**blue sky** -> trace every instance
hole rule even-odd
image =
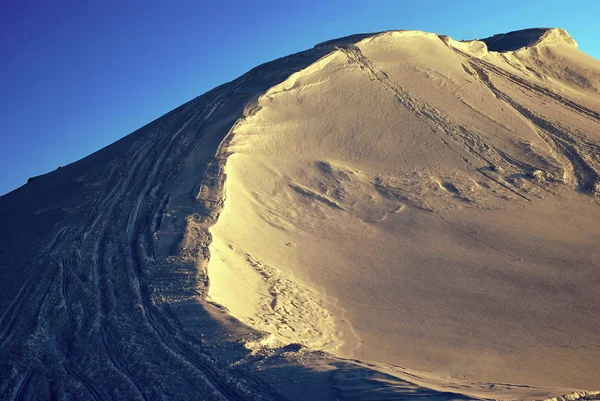
[[[3,3],[0,17],[0,196],[25,183],[28,177],[45,173],[77,160],[113,142],[185,102],[220,84],[233,79],[259,64],[310,47],[319,42],[349,34],[394,29],[416,29],[450,35],[456,39],[472,39],[523,28],[545,26],[566,28],[578,42],[582,50],[600,60],[600,44],[597,39],[600,1],[509,0],[501,1],[381,1],[351,0],[287,2],[283,1],[144,1],[130,0],[112,1],[39,1],[23,0]]]

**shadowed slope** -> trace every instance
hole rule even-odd
[[[562,43],[577,47],[577,43],[571,38],[565,30],[552,28],[531,28],[502,34],[498,34],[480,40],[486,44],[489,50],[499,52],[514,51],[538,44],[542,42],[545,44],[552,43],[557,44]]]
[[[103,399],[173,399],[173,393],[180,399],[260,399],[277,399],[276,393],[260,381],[248,383],[214,360],[198,338],[182,329],[183,316],[177,318],[173,312],[191,303],[197,318],[208,319],[197,300],[204,290],[205,276],[195,266],[209,240],[205,233],[197,233],[206,243],[195,242],[194,249],[186,245],[185,227],[198,219],[211,219],[196,195],[210,174],[218,146],[231,127],[257,95],[331,51],[324,47],[284,58],[258,67],[240,78],[189,102],[131,135],[84,159],[37,179],[0,199],[0,214],[4,228],[2,232],[1,280],[0,371],[0,398],[46,399],[67,397]]]

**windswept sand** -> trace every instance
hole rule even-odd
[[[44,400],[55,399],[335,401],[518,399],[566,401],[599,399],[600,377],[600,253],[599,249],[600,62],[581,53],[565,30],[534,29],[461,43],[444,36],[408,31],[353,35],[260,65],[237,79],[205,93],[92,155],[39,177],[0,199],[0,400]]]
[[[458,42],[446,37],[415,31],[387,32],[344,46],[268,90],[231,132],[226,152],[225,206],[217,224],[212,227],[209,297],[249,325],[268,334],[261,344],[248,344],[252,349],[296,343],[350,357],[404,366],[444,380],[492,381],[535,386],[600,389],[600,253],[599,197],[600,148],[600,62],[578,51],[575,42],[562,30],[548,30],[538,42],[514,52],[489,52],[484,42]]]

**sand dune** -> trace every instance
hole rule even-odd
[[[402,365],[453,378],[575,388],[600,388],[597,360],[600,341],[597,285],[600,281],[597,216],[600,105],[596,87],[600,73],[600,63],[581,54],[564,30],[547,30],[538,41],[512,53],[487,51],[485,42],[462,42],[421,32],[386,32],[340,48],[261,95],[255,110],[231,132],[226,169],[225,209],[212,231],[209,295],[245,322],[281,341],[317,346],[316,333],[324,350],[336,352],[331,342],[337,341],[339,355]],[[285,315],[278,315],[279,297],[269,282],[284,276],[288,297],[313,285],[312,299],[326,307],[328,297],[344,308],[346,318],[331,308],[343,336],[328,328],[332,320],[316,316],[310,303],[290,299]],[[493,40],[496,47],[507,41],[508,35]],[[306,317],[314,327],[296,321]],[[351,321],[351,328],[338,324],[343,320]],[[235,287],[234,295],[222,292]]]
[[[322,43],[308,50],[267,63],[189,102],[117,142],[77,162],[36,179],[0,199],[0,399],[263,400],[387,400],[420,397],[437,400],[496,399],[600,400],[600,291],[600,225],[600,62],[581,52],[565,30],[541,28],[503,34],[476,41],[458,41],[432,33],[400,31],[356,35]]]

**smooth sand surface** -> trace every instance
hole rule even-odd
[[[600,62],[580,52],[565,30],[548,30],[537,43],[514,52],[489,52],[484,42],[458,42],[446,37],[415,31],[387,32],[340,48],[267,91],[232,132],[224,152],[227,156],[224,209],[212,232],[209,297],[245,323],[269,334],[261,343],[247,344],[251,349],[297,343],[343,356],[398,365],[424,372],[437,380],[491,381],[527,385],[591,390],[600,388],[600,272],[598,182],[600,146]]]

